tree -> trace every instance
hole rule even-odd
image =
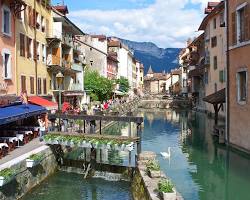
[[[117,84],[119,84],[119,90],[123,92],[128,92],[130,88],[128,79],[124,77],[119,77],[121,78],[116,80]]]
[[[85,89],[89,91],[90,91],[90,95],[91,99],[97,101],[97,100],[102,101],[109,99],[112,95],[113,85],[113,81],[110,80],[104,77],[100,76],[100,74],[96,71],[87,70],[84,77],[84,81]]]

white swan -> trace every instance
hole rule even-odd
[[[161,155],[165,158],[170,158],[171,156],[171,150],[170,152],[171,148],[172,147],[168,147],[168,152],[160,152]]]

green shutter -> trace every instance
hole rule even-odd
[[[219,73],[219,80],[222,84],[224,81],[224,70],[220,70]]]

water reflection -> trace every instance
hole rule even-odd
[[[183,195],[185,199],[200,200],[233,200],[250,199],[248,193],[250,186],[250,157],[240,153],[229,150],[223,145],[218,145],[217,140],[211,134],[214,123],[213,119],[209,118],[204,114],[185,111],[172,111],[170,110],[161,112],[144,112],[145,121],[143,135],[143,150],[152,150],[157,152],[166,151],[168,146],[172,147],[171,158],[167,160],[158,155],[163,169],[169,177],[173,179],[178,189]]]

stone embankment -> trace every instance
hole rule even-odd
[[[132,192],[134,200],[159,200],[161,199],[158,192],[157,193],[158,183],[162,178],[167,178],[163,171],[162,173],[161,171],[161,177],[159,178],[150,178],[147,173],[146,170],[146,163],[151,160],[155,160],[157,155],[153,152],[142,152],[139,156],[138,166],[135,172],[135,173],[132,184]],[[177,192],[177,196],[176,200],[183,200],[182,196]]]

